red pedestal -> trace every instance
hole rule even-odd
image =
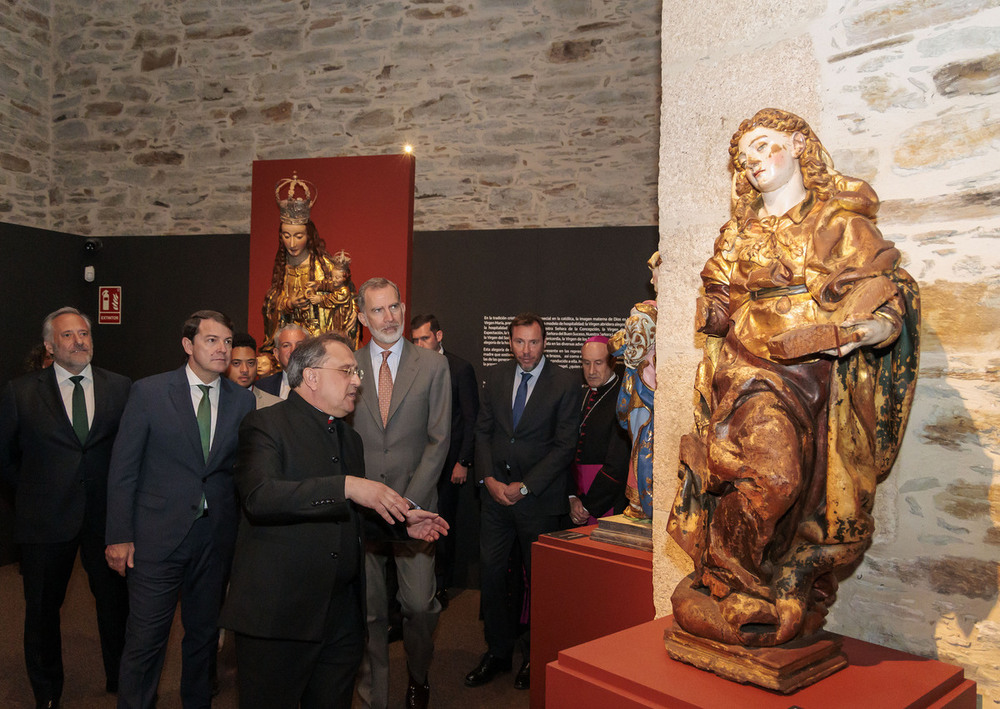
[[[589,540],[589,535],[570,541],[543,535],[532,549],[531,628],[531,708],[544,708],[546,697],[546,664],[556,659],[559,651],[650,620],[655,614],[652,597],[652,553]],[[576,530],[588,534],[596,526]]]
[[[546,667],[546,709],[623,709],[661,707],[679,708],[752,707],[756,709],[788,709],[795,706],[811,709],[875,708],[942,709],[974,709],[976,705],[976,683],[965,679],[962,668],[845,637],[843,647],[849,662],[848,667],[794,694],[783,695],[752,686],[734,683],[669,658],[664,648],[663,633],[672,623],[672,616],[655,620],[560,652],[557,660]]]

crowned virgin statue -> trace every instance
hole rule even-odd
[[[343,250],[331,256],[310,217],[310,211],[319,195],[314,184],[298,178],[295,174],[276,183],[275,196],[280,216],[280,227],[270,289],[265,296],[262,310],[266,337],[261,351],[271,351],[275,345],[273,339],[279,328],[291,323],[300,325],[313,336],[330,331],[341,331],[358,347],[362,338],[355,300],[355,288],[351,279],[350,256]]]

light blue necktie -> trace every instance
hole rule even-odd
[[[512,413],[513,419],[513,425],[516,430],[517,426],[525,408],[529,381],[532,375],[527,372],[522,372],[521,376],[522,378],[515,396]]]

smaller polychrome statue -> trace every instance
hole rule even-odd
[[[674,622],[691,635],[731,645],[772,648],[819,632],[838,589],[838,577],[860,561],[872,538],[875,486],[887,476],[899,449],[915,386],[919,316],[917,285],[900,266],[900,253],[876,228],[877,195],[866,182],[836,173],[828,153],[804,120],[785,111],[766,108],[741,124],[728,147],[734,174],[730,220],[724,225],[702,274],[704,295],[698,299],[697,329],[707,336],[696,382],[695,428],[680,441],[680,483],[668,525],[668,532],[693,559],[695,571],[678,585],[672,597]]]
[[[617,405],[618,421],[630,434],[632,445],[626,494],[629,503],[623,513],[625,517],[637,520],[652,520],[653,466],[653,409],[656,384],[655,341],[657,310],[655,301],[649,300],[636,304],[632,309],[624,327],[612,336],[610,346],[615,357],[620,358],[625,368]],[[659,268],[662,262],[658,251],[647,262],[652,274],[651,282],[656,290]]]
[[[280,230],[271,283],[262,308],[266,339],[260,350],[267,352],[273,351],[275,334],[285,325],[295,323],[301,326],[312,336],[331,331],[342,331],[358,348],[361,338],[361,327],[357,317],[357,307],[354,299],[355,291],[350,272],[351,257],[343,250],[331,256],[310,217],[310,211],[318,196],[315,185],[294,175],[279,181],[274,189],[279,212]]]

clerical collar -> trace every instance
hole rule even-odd
[[[597,392],[603,389],[616,382],[618,377],[617,373],[613,369],[610,378],[604,383],[598,387],[589,387],[591,391]]]

